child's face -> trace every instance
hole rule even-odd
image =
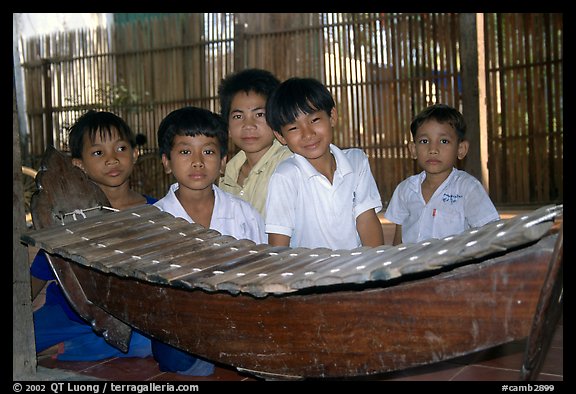
[[[180,188],[185,188],[193,190],[204,190],[212,187],[212,185],[220,175],[220,169],[225,165],[225,158],[221,158],[221,153],[219,142],[216,137],[209,137],[204,135],[188,136],[175,135],[169,159],[164,153],[162,160],[166,173],[172,173],[179,184]]]
[[[138,151],[132,148],[128,141],[121,139],[117,130],[112,129],[111,138],[107,138],[106,133],[103,140],[99,131],[96,132],[94,141],[91,141],[88,133],[84,133],[81,159],[73,159],[73,164],[81,168],[87,175],[92,180],[101,186],[112,187],[116,187],[128,181],[138,157]]]
[[[234,144],[247,153],[266,152],[273,142],[275,137],[273,132],[266,122],[265,114],[266,98],[260,94],[250,91],[249,93],[239,92],[235,95],[231,103],[231,109],[228,121],[229,129],[229,135]]]
[[[430,119],[424,123],[418,128],[413,142],[410,143],[410,148],[413,158],[416,158],[419,166],[428,173],[435,174],[451,171],[458,159],[463,159],[467,153],[468,145],[468,141],[460,141],[455,129],[448,123],[440,123],[434,119]]]
[[[319,111],[307,114],[300,113],[293,123],[287,124],[281,127],[281,133],[274,132],[280,142],[287,145],[292,152],[299,154],[309,160],[317,159],[330,153],[329,146],[332,141],[333,132],[333,128],[336,123],[336,111],[334,108],[329,116],[325,111]]]

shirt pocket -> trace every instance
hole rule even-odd
[[[459,234],[465,230],[465,226],[464,215],[456,210],[447,209],[436,209],[434,218],[433,219],[433,238],[440,239],[453,235]]]

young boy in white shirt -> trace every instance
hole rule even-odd
[[[396,224],[393,245],[404,243],[414,243],[433,238],[439,239],[460,233],[474,227],[480,227],[492,221],[499,220],[499,215],[482,184],[475,177],[455,167],[457,160],[463,160],[468,151],[469,143],[465,138],[466,125],[462,114],[456,109],[444,104],[436,104],[425,109],[415,117],[410,126],[413,140],[409,145],[410,152],[423,171],[404,180],[396,188],[385,213],[385,218]]]
[[[352,249],[362,246],[378,246],[384,244],[383,230],[376,213],[382,208],[381,198],[366,155],[361,149],[340,149],[332,144],[333,129],[337,120],[337,113],[332,95],[320,81],[310,78],[290,78],[282,83],[269,97],[266,108],[266,119],[279,141],[288,146],[294,154],[280,163],[270,179],[266,207],[266,229],[269,244],[277,246],[342,249]]]
[[[220,116],[205,109],[194,107],[185,107],[169,113],[162,121],[158,130],[158,144],[166,173],[172,173],[177,182],[171,185],[167,194],[153,205],[175,216],[239,239],[248,239],[258,243],[265,243],[264,222],[259,213],[247,202],[218,188],[214,183],[220,177],[220,172],[226,161],[228,134],[225,123]],[[196,376],[206,376],[213,373],[214,365],[161,342],[152,339],[152,352],[161,370]]]

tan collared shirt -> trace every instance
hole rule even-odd
[[[239,152],[227,163],[224,176],[218,184],[221,189],[238,196],[253,205],[265,219],[265,207],[269,180],[279,162],[292,155],[288,147],[284,146],[278,141],[274,140],[273,144],[252,169],[244,181],[244,185],[240,186],[237,182],[240,170],[246,159],[246,155],[244,151]]]

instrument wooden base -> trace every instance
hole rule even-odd
[[[346,377],[370,375],[438,362],[527,337],[556,238],[551,236],[530,247],[475,265],[468,265],[440,275],[381,288],[355,289],[302,295],[270,296],[262,299],[247,295],[232,295],[226,292],[210,293],[200,290],[179,289],[106,274],[59,258],[59,264],[69,264],[90,303],[147,334],[191,353],[269,378],[288,379],[315,377]]]

